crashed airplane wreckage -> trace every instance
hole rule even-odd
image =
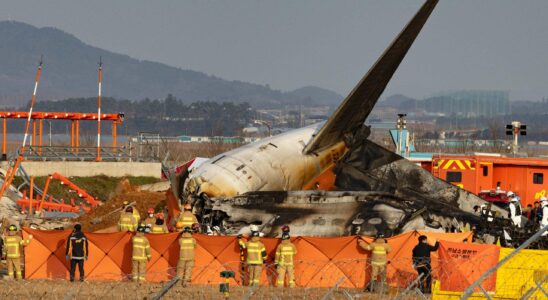
[[[483,200],[465,191],[440,180],[414,164],[368,140],[370,129],[363,124],[436,5],[438,0],[427,0],[402,31],[326,122],[298,129],[243,146],[212,158],[190,172],[184,170],[173,184],[182,202],[190,202],[203,224],[218,225],[225,234],[247,233],[251,224],[257,224],[266,235],[275,235],[284,224],[291,225],[292,234],[314,236],[335,236],[355,234],[373,235],[378,232],[389,235],[415,229],[428,230],[462,230],[480,223],[480,219],[472,213],[474,206],[485,204]],[[333,172],[336,177],[334,191],[313,190],[317,179],[328,172]]]

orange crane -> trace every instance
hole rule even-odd
[[[30,184],[30,195],[28,198],[25,192],[22,198],[18,199],[17,203],[23,212],[28,206],[29,215],[32,215],[32,211],[41,212],[43,208],[49,211],[55,210],[62,212],[80,212],[80,210],[87,212],[94,207],[102,204],[102,202],[88,193],[83,189],[79,187],[67,178],[58,173],[52,173],[47,179],[40,199],[37,194],[35,200],[33,196],[34,186],[33,181],[33,177],[31,177]],[[75,191],[79,198],[83,199],[88,205],[81,204],[78,206],[72,198],[69,204],[53,202],[53,196],[49,195],[49,201],[46,201],[48,191],[51,180],[59,180],[61,184],[66,186],[72,190]]]

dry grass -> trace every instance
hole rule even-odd
[[[0,299],[7,299],[135,299],[152,299],[163,287],[164,283],[148,283],[138,284],[131,282],[77,282],[73,283],[63,280],[36,280],[14,281],[0,280]],[[297,288],[291,289],[285,288],[263,287],[253,290],[248,287],[230,287],[230,299],[320,299],[330,290],[326,288]],[[162,299],[223,299],[218,286],[192,286],[184,289],[178,282]],[[348,293],[355,299],[392,299],[396,296],[395,291],[385,295],[365,293],[357,289],[334,289],[331,295],[333,299],[348,299],[344,293]],[[420,299],[416,296],[403,297],[403,299]]]

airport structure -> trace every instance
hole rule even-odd
[[[500,115],[506,115],[510,114],[509,91],[489,90],[463,90],[461,91],[443,92],[422,101],[417,102],[418,108],[430,113],[440,113],[448,116],[454,113],[461,116],[472,117],[476,117],[483,116],[488,117]]]

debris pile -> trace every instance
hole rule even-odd
[[[142,218],[145,218],[146,210],[151,207],[157,210],[162,209],[166,202],[165,192],[161,192],[141,191],[138,186],[134,186],[130,184],[128,179],[122,179],[118,184],[113,195],[102,205],[93,209],[88,213],[81,216],[74,221],[81,223],[84,231],[99,231],[108,232],[116,230],[120,214],[120,211],[113,212],[122,207],[125,201],[128,203],[135,202],[135,207],[140,213]]]

